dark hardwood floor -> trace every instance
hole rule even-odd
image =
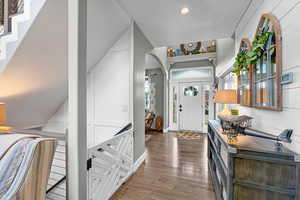
[[[184,140],[176,138],[176,133],[171,133],[167,134],[159,134],[152,137],[147,146],[147,157],[145,162],[139,169],[117,192],[112,198],[112,200],[215,200],[215,195],[212,186],[207,164],[207,142],[205,134],[201,134],[200,139],[190,140]]]

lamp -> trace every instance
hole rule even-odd
[[[6,123],[6,107],[5,103],[0,103],[0,125],[2,125]]]
[[[6,124],[6,104],[4,103],[0,103],[0,125],[2,125]],[[9,131],[10,129],[10,127],[4,126],[0,126],[0,131]]]
[[[215,96],[215,103],[217,103],[224,104],[224,108],[223,111],[220,112],[219,115],[227,116],[231,116],[231,112],[229,111],[228,104],[237,104],[237,94],[236,90],[217,90]]]

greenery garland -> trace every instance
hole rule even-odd
[[[240,75],[240,72],[244,71],[248,71],[250,69],[248,69],[247,58],[246,52],[239,52],[236,57],[235,59],[235,63],[233,64],[234,68],[232,72],[236,73],[236,75]]]
[[[252,64],[257,64],[259,57],[260,59],[266,49],[266,44],[270,36],[274,34],[271,32],[265,32],[256,35],[255,38],[252,43],[252,48],[247,54],[247,63]]]
[[[252,49],[251,49],[246,53],[247,52],[242,52],[238,53],[235,59],[234,68],[232,72],[236,73],[238,75],[243,71],[248,71],[249,69],[249,65],[252,64],[257,64],[258,61],[266,50],[266,45],[269,38],[271,36],[275,33],[271,32],[262,32],[264,33],[260,33],[256,34],[255,38],[252,43]],[[275,51],[275,45],[272,45],[269,50],[271,50],[271,54],[272,56]],[[274,62],[274,59],[271,61]],[[274,57],[275,56],[271,57],[274,58]]]

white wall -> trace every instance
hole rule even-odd
[[[4,71],[0,75],[0,101],[7,103],[7,116],[8,114],[7,124],[16,127],[30,127],[36,125],[40,125],[46,122],[53,115],[55,111],[63,102],[67,95],[67,15],[66,11],[67,7],[67,1],[46,1],[43,7],[39,13]]]
[[[130,101],[129,97],[130,89],[130,54],[129,49],[130,41],[130,31],[127,31],[121,38],[109,51],[104,57],[88,75],[88,133],[89,133],[88,137],[90,141],[94,136],[94,145],[109,138],[130,122],[130,109],[129,111]]]
[[[130,70],[130,51],[129,47],[130,43],[130,30],[127,30],[122,36],[111,48],[103,58],[88,74],[88,89],[87,93],[88,107],[88,146],[91,146],[112,137],[112,136],[130,121],[130,98],[130,86],[129,74]],[[54,131],[65,132],[67,125],[67,100],[49,121],[43,129],[47,131]]]
[[[131,35],[131,30],[126,30],[122,35],[106,54],[101,61],[96,64],[89,72],[87,75],[87,111],[88,131],[87,139],[88,147],[98,144],[110,138],[130,121],[130,115],[132,114],[129,109],[130,105],[130,56]],[[68,99],[60,107],[43,128],[44,131],[65,133],[68,126]],[[51,171],[49,184],[53,184],[53,180],[58,180],[61,178],[56,172],[59,168],[59,172],[65,174],[64,156],[59,159],[54,159]],[[55,189],[49,195],[49,197],[58,198],[65,195],[65,191],[61,189]],[[65,142],[59,141],[58,151],[55,154],[62,154],[58,152],[64,151]]]
[[[65,133],[67,128],[68,122],[68,101],[65,101],[58,109],[55,113],[47,122],[43,127],[43,129],[44,131],[61,133]]]
[[[92,146],[110,138],[128,123],[133,122],[135,133],[134,139],[135,161],[145,152],[144,94],[145,55],[154,48],[137,26],[133,23],[130,29],[126,31],[118,42],[117,41],[104,57],[88,74],[88,92],[87,96],[88,100],[88,146]],[[67,103],[64,104],[48,122],[42,130],[66,132],[67,124]]]
[[[255,34],[256,28],[260,18],[263,13],[271,13],[276,16],[280,23],[282,31],[282,62],[283,73],[294,72],[294,83],[283,86],[283,112],[262,110],[244,107],[239,107],[241,114],[247,114],[254,117],[254,122],[253,127],[276,135],[286,128],[290,128],[294,129],[293,143],[286,146],[295,151],[300,152],[300,125],[299,121],[300,111],[300,58],[299,53],[300,39],[299,41],[300,27],[299,23],[300,15],[300,0],[258,0],[253,1],[248,11],[243,18],[236,30],[236,39],[235,48],[237,53],[239,47],[241,38],[248,38],[251,42]]]
[[[7,103],[8,119],[8,124],[17,127],[27,127],[38,126],[46,123],[67,98],[67,83],[68,79],[67,74],[67,1],[52,0],[54,1],[47,1],[36,18],[8,65],[5,71],[0,74],[0,101]],[[88,38],[87,45],[87,64],[89,70],[97,64],[130,25],[130,19],[127,15],[114,0],[88,0],[87,33]],[[21,26],[18,28],[25,28]]]
[[[150,52],[154,55],[159,59],[161,63],[164,68],[166,74],[168,74],[168,69],[169,71],[168,67],[167,54],[167,47],[157,47],[155,48]]]
[[[145,60],[146,64],[145,67],[146,70],[153,69],[158,69],[158,68],[162,70],[164,70],[164,68],[161,63],[159,59],[155,56],[152,54],[146,54]]]
[[[134,22],[131,27],[133,34],[133,50],[132,54],[133,58],[133,78],[132,82],[133,86],[133,127],[135,132],[134,137],[134,157],[135,161],[141,157],[145,151],[145,121],[144,119],[145,115],[144,104],[144,93],[145,71],[145,64],[146,66],[145,59],[146,54],[153,50],[153,46],[152,45],[139,28]]]
[[[87,65],[89,69],[97,64],[103,57],[112,46],[121,36],[124,32],[130,25],[130,19],[127,14],[119,5],[115,0],[88,0],[87,3]]]
[[[235,39],[231,37],[227,38],[225,38],[216,40],[217,52],[217,61],[216,74],[221,74],[228,66],[232,60],[233,56],[234,58],[235,48]]]

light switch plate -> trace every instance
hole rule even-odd
[[[288,84],[293,83],[293,72],[288,72],[290,73],[283,74],[281,77],[281,84]]]

